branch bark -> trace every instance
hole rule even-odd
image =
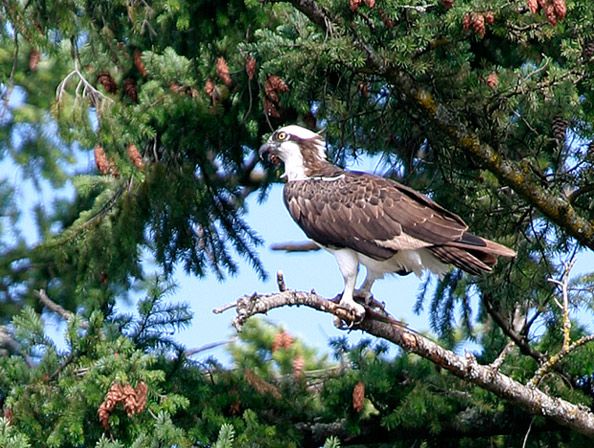
[[[576,431],[594,439],[594,414],[585,407],[573,404],[563,399],[552,397],[536,388],[525,385],[503,374],[491,366],[480,365],[472,355],[459,356],[399,323],[390,316],[369,310],[364,320],[358,324],[356,328],[396,344],[408,352],[416,354],[432,362],[460,378],[489,391],[532,414],[544,416],[558,424]],[[273,309],[288,306],[305,306],[334,315],[343,322],[352,322],[352,316],[349,311],[313,292],[289,291],[270,294],[255,294],[243,296],[234,303],[237,315],[233,322],[234,326],[239,330],[245,321],[255,314],[264,314]],[[212,312],[220,313],[233,306],[228,305]]]

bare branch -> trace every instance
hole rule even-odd
[[[301,242],[293,242],[275,243],[270,245],[270,249],[276,251],[297,252],[317,251],[321,249],[317,244],[312,241],[303,241]]]
[[[594,439],[594,414],[587,409],[573,404],[563,399],[552,397],[529,385],[522,384],[488,366],[479,365],[473,356],[462,357],[442,347],[423,336],[399,324],[390,316],[372,311],[368,311],[364,320],[352,327],[395,343],[408,352],[414,353],[432,362],[460,378],[487,390],[535,415],[542,415],[560,424]],[[236,302],[237,315],[232,323],[238,330],[253,315],[266,313],[273,309],[288,306],[305,306],[334,315],[344,321],[352,321],[352,315],[349,311],[313,292],[289,291],[271,294],[255,294],[242,296]]]
[[[51,311],[59,315],[63,319],[67,321],[73,318],[75,314],[67,310],[60,305],[51,300],[44,289],[39,289],[41,290],[35,291],[35,293],[42,304]],[[83,328],[87,328],[89,323],[82,321],[80,326]]]

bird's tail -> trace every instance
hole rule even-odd
[[[465,233],[460,240],[447,243],[443,245],[428,247],[427,249],[441,262],[453,265],[471,274],[476,275],[486,272],[490,272],[497,261],[497,256],[510,257],[515,257],[516,253],[514,250],[495,242],[474,235],[469,233]]]

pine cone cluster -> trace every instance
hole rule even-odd
[[[365,385],[361,380],[353,387],[352,398],[352,406],[355,412],[359,413],[363,410],[365,397]]]
[[[295,339],[287,332],[282,330],[276,334],[272,345],[271,349],[273,353],[281,349],[287,349],[291,347]]]
[[[231,86],[233,82],[230,73],[228,65],[224,57],[219,57],[216,61],[216,71],[217,75],[223,82],[227,87]]]
[[[527,6],[531,13],[536,14],[542,9],[544,12],[550,24],[554,26],[558,23],[559,20],[563,20],[567,13],[566,0],[527,0]]]
[[[269,75],[264,85],[265,98],[264,99],[264,111],[269,117],[280,118],[280,114],[278,110],[280,103],[279,93],[288,92],[289,88],[282,78],[276,75]]]
[[[130,416],[140,413],[145,409],[147,401],[148,389],[147,385],[143,382],[139,382],[135,389],[129,384],[122,385],[114,382],[111,386],[98,410],[98,416],[101,424],[105,430],[109,430],[109,417],[118,403],[122,403],[127,415]]]
[[[486,33],[486,24],[493,24],[495,20],[495,15],[493,11],[488,11],[484,12],[478,12],[468,13],[464,15],[462,25],[464,30],[467,31],[471,29],[480,37],[483,38]]]
[[[256,60],[250,55],[249,54],[246,58],[245,63],[245,68],[247,76],[250,81],[254,78],[256,71]]]

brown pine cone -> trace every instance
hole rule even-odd
[[[109,72],[104,71],[100,73],[99,73],[97,77],[97,82],[99,82],[104,88],[106,92],[111,93],[115,93],[117,90],[117,85]]]
[[[133,56],[134,64],[136,68],[141,75],[141,76],[146,77],[148,73],[144,64],[142,60],[142,53],[139,49],[135,49],[133,53]]]
[[[355,412],[359,413],[363,410],[365,397],[365,385],[361,380],[353,387],[352,398],[352,406]]]
[[[28,67],[29,65],[29,70],[33,71],[33,72],[37,70],[38,64],[40,60],[41,56],[41,54],[39,50],[35,49],[31,49],[30,53],[29,54],[29,60]]]
[[[229,87],[233,83],[230,73],[228,65],[224,57],[219,57],[216,61],[216,70],[218,77],[222,80],[225,85]]]
[[[136,81],[132,78],[127,78],[123,83],[123,87],[124,93],[135,103],[139,102],[138,101],[138,97],[137,86]]]

